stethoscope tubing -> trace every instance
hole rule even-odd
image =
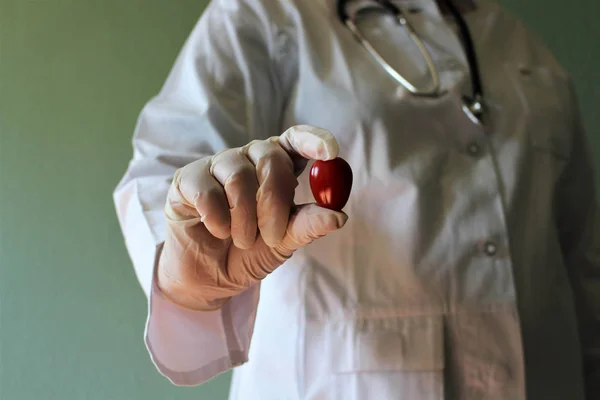
[[[355,22],[347,13],[348,0],[339,0],[337,4],[337,14],[341,22],[352,32],[354,36],[382,68],[411,93],[416,96],[435,97],[442,95],[438,71],[424,43],[420,38],[400,8],[396,6],[389,0],[373,0],[387,12],[394,15],[400,25],[407,30],[408,34],[419,49],[427,64],[432,80],[432,89],[421,89],[416,87],[399,72],[387,63],[366,38],[362,35]],[[463,110],[474,123],[480,124],[483,111],[483,87],[473,39],[466,21],[451,0],[442,0],[455,18],[459,31],[460,38],[464,48],[469,66],[472,86],[472,97],[463,96]]]

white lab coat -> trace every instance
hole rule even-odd
[[[410,18],[432,52],[448,93],[437,99],[414,98],[381,69],[338,20],[332,0],[212,0],[185,44],[160,94],[146,104],[134,135],[134,156],[114,195],[121,227],[139,280],[150,300],[145,343],[158,370],[177,385],[197,385],[235,366],[231,398],[244,400],[389,399],[489,399],[584,400],[586,368],[589,399],[599,399],[600,339],[600,221],[596,204],[592,163],[570,79],[545,46],[516,20],[490,0],[477,0],[477,10],[465,15],[473,34],[489,110],[485,130],[471,123],[461,110],[460,93],[471,93],[466,60],[456,35],[432,0],[396,1],[398,5],[422,8]],[[295,124],[311,124],[331,130],[340,142],[340,154],[354,168],[354,189],[345,210],[350,217],[345,227],[300,251],[261,284],[232,299],[218,312],[195,312],[181,309],[165,300],[153,285],[153,271],[165,231],[163,208],[172,175],[178,167],[222,149],[279,134]],[[419,86],[429,82],[422,57],[405,33],[384,18],[360,25],[383,55]],[[299,178],[296,202],[312,202],[306,173]]]

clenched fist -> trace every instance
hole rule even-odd
[[[209,311],[218,309],[230,298],[260,281],[277,268],[299,248],[343,226],[347,219],[346,214],[322,208],[314,204],[294,205],[293,201],[298,175],[303,171],[309,159],[328,160],[338,156],[338,143],[330,132],[316,127],[303,125],[290,128],[280,136],[258,141],[253,141],[243,147],[224,150],[216,155],[203,158],[187,165],[176,172],[168,194],[165,210],[167,224],[165,241],[158,264],[157,283],[162,293],[173,302],[189,309]]]

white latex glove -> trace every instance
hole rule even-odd
[[[167,222],[166,235],[157,270],[157,283],[160,290],[173,302],[189,309],[210,311],[218,309],[229,299],[257,283],[277,268],[299,248],[343,226],[347,219],[347,214],[322,208],[314,204],[294,205],[293,200],[298,176],[306,166],[309,159],[329,160],[337,157],[339,149],[337,141],[330,132],[316,127],[302,125],[290,128],[280,136],[250,143],[243,147],[225,150],[215,155],[190,163],[176,172],[168,194],[165,210]]]

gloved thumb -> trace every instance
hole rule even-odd
[[[285,256],[291,256],[294,251],[326,235],[343,227],[347,221],[348,217],[345,213],[327,209],[314,204],[306,204],[297,206],[290,217],[286,233],[277,250]]]

